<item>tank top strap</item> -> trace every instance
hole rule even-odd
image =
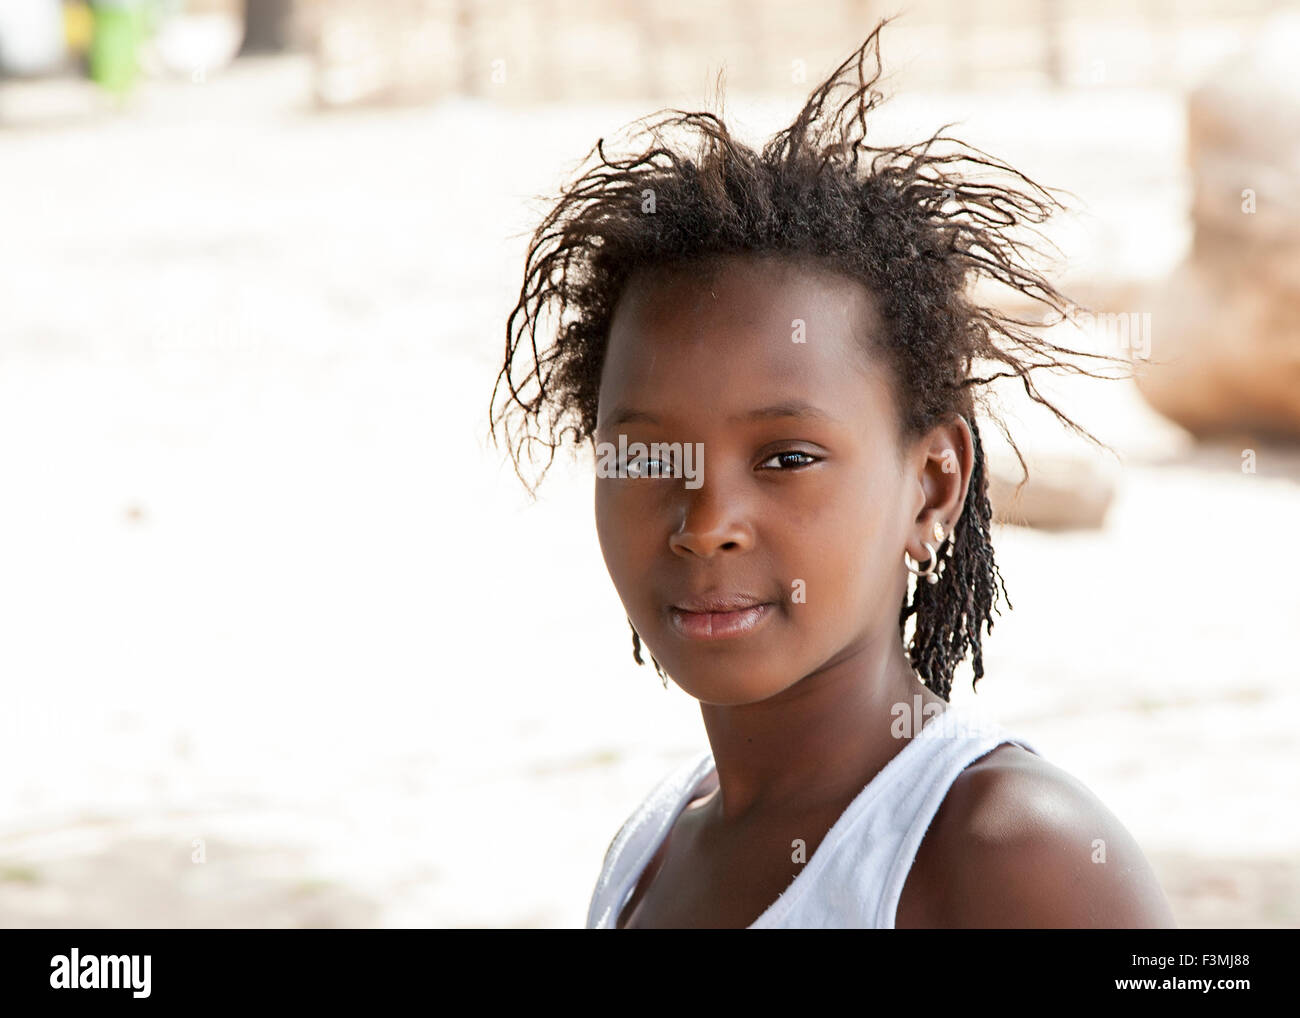
[[[614,928],[621,910],[643,871],[674,821],[686,804],[686,800],[712,764],[711,752],[706,751],[684,761],[664,776],[624,822],[608,847],[589,907],[586,928]]]
[[[898,902],[922,841],[953,783],[967,767],[999,746],[1009,743],[1040,755],[1030,743],[1013,735],[978,705],[950,705],[939,716],[931,719],[923,729],[929,737],[924,744],[924,751],[907,758],[908,767],[884,790],[880,808],[890,816],[891,853],[881,859],[884,864],[874,928],[894,928]]]

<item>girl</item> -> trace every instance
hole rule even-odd
[[[976,684],[983,675],[980,625],[992,630],[997,585],[975,387],[1009,374],[1074,430],[1093,438],[1039,396],[1029,372],[1046,365],[1091,375],[1020,321],[972,300],[967,288],[982,280],[1000,283],[1062,315],[1068,301],[1027,264],[1023,227],[1045,221],[1060,203],[1007,165],[940,133],[910,148],[866,145],[866,116],[879,102],[881,24],[760,153],[736,141],[718,116],[677,111],[651,127],[646,149],[623,160],[605,155],[566,189],[531,241],[520,300],[508,320],[505,361],[493,393],[492,438],[503,428],[517,472],[524,441],[558,449],[567,433],[599,456],[594,508],[602,554],[628,616],[637,663],[644,643],[656,670],[699,701],[711,750],[666,777],[626,822],[610,846],[590,904],[588,927],[1104,927],[1173,925],[1167,903],[1135,840],[1086,787],[993,723],[948,702],[955,665],[970,656]],[[539,351],[537,328],[544,312],[557,315],[556,341]],[[977,360],[1002,366],[987,378],[974,374]],[[695,146],[667,139],[672,128],[693,134]],[[997,182],[976,182],[969,170],[997,171]]]

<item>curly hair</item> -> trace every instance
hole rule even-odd
[[[1068,349],[1049,342],[1032,328],[1067,316],[1074,306],[1033,265],[1043,254],[1030,240],[1043,237],[1034,227],[1066,207],[1055,194],[987,153],[938,131],[917,145],[879,146],[866,144],[867,115],[882,102],[879,40],[886,18],[810,97],[795,119],[758,151],[736,140],[718,114],[670,109],[635,122],[645,146],[624,158],[610,157],[601,138],[531,238],[519,300],[507,319],[505,359],[492,393],[489,431],[495,444],[500,426],[520,480],[534,493],[521,468],[525,446],[550,449],[542,477],[566,438],[594,442],[599,384],[614,309],[631,274],[642,267],[696,262],[729,254],[778,255],[822,264],[857,279],[876,299],[885,327],[875,350],[892,367],[901,411],[900,437],[917,436],[960,413],[975,439],[973,473],[940,583],[918,583],[900,607],[899,630],[914,670],[931,690],[948,701],[955,667],[970,655],[976,685],[984,672],[980,626],[992,632],[999,590],[1012,608],[992,551],[987,466],[975,415],[976,405],[1004,433],[1028,480],[1025,459],[981,387],[998,378],[1019,377],[1027,394],[1080,436],[1099,441],[1040,394],[1030,375],[1040,367],[1105,378],[1061,356],[1123,362],[1112,355]],[[1038,322],[977,302],[973,289],[990,282],[1051,310]],[[556,325],[554,343],[539,351],[537,328],[551,314]],[[639,636],[633,627],[633,658],[641,664]],[[915,628],[909,644],[905,625],[915,614]],[[973,374],[983,362],[992,373]]]

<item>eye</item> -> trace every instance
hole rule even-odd
[[[789,450],[775,454],[760,464],[760,468],[767,469],[766,464],[776,461],[784,461],[788,457],[803,457],[805,462],[798,462],[777,468],[779,472],[786,472],[803,468],[820,461],[820,458],[800,450]]]
[[[663,459],[644,457],[639,457],[632,460],[627,461],[624,468],[626,476],[636,478],[664,478],[673,476],[672,463],[671,459]]]

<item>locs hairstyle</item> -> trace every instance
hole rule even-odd
[[[624,158],[610,157],[600,138],[531,238],[519,300],[507,319],[505,359],[492,393],[489,432],[494,443],[505,437],[516,472],[532,496],[567,435],[575,446],[594,441],[599,384],[612,316],[626,281],[639,266],[692,262],[733,253],[779,254],[820,263],[858,279],[875,298],[885,325],[874,352],[891,366],[902,414],[900,438],[914,438],[955,413],[964,416],[974,436],[973,474],[942,579],[935,585],[918,581],[899,609],[900,638],[911,615],[917,618],[906,653],[925,685],[947,701],[955,667],[970,655],[975,685],[984,674],[980,625],[991,633],[998,594],[1012,607],[993,553],[985,457],[975,416],[976,407],[1004,433],[1028,480],[1025,459],[981,387],[998,378],[1019,377],[1028,395],[1074,432],[1099,442],[1038,392],[1030,375],[1041,367],[1105,378],[1057,355],[1126,363],[1117,357],[1056,346],[1031,329],[1068,316],[1069,301],[1033,267],[1043,253],[1029,241],[1043,236],[1035,227],[1066,207],[1049,191],[994,157],[943,133],[951,123],[916,145],[888,147],[866,144],[867,116],[885,98],[875,87],[881,76],[880,33],[888,18],[812,94],[793,122],[757,151],[734,139],[719,115],[671,109],[634,122],[645,145]],[[978,303],[971,292],[978,283],[994,283],[1048,309],[1036,322]],[[521,469],[522,452],[539,444],[550,451],[540,476],[531,485]],[[539,351],[538,324],[550,314],[558,325],[553,343]],[[639,636],[633,629],[633,657],[642,664]],[[981,362],[991,374],[971,374]]]

